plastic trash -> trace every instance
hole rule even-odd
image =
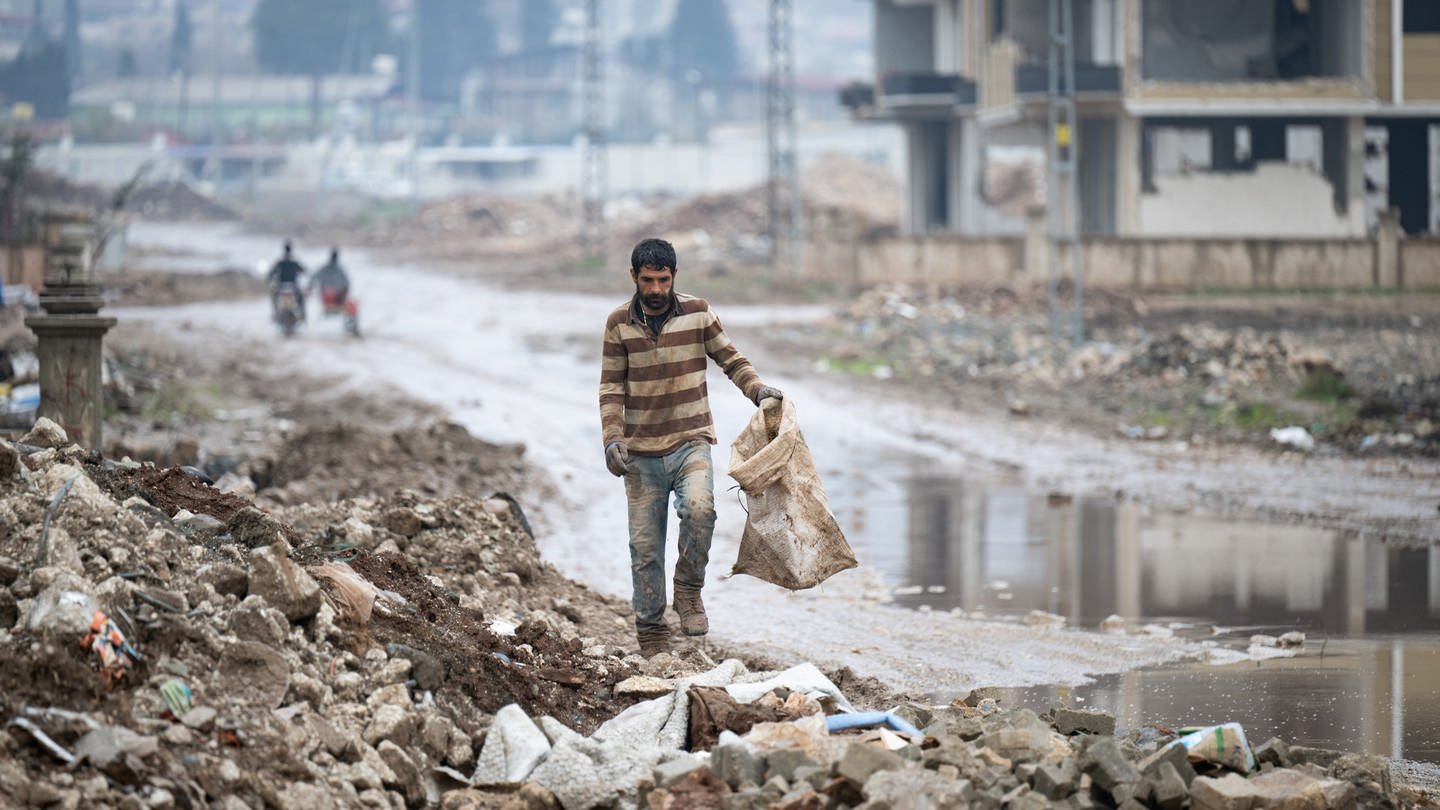
[[[831,715],[826,718],[826,729],[831,733],[841,730],[883,725],[905,734],[917,736],[925,735],[908,722],[889,711],[870,711],[868,712],[856,712]]]
[[[1257,763],[1242,726],[1235,721],[1199,729],[1180,729],[1182,736],[1177,742],[1185,747],[1191,760],[1213,762],[1243,773],[1248,773],[1257,767]]]
[[[162,697],[171,716],[178,718],[189,712],[192,707],[192,693],[190,687],[178,678],[171,678],[162,683],[160,690]]]
[[[101,675],[112,685],[124,676],[126,672],[135,662],[144,660],[143,655],[128,642],[124,635],[109,617],[102,611],[97,610],[93,615],[89,633],[82,639],[81,644],[95,652],[99,659]]]
[[[1271,428],[1270,433],[1271,439],[1279,443],[1292,446],[1306,451],[1313,450],[1315,446],[1315,440],[1306,428],[1299,426],[1289,426],[1282,428]]]

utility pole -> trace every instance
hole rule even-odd
[[[800,273],[802,256],[802,223],[796,152],[793,43],[793,5],[791,0],[769,0],[769,67],[766,86],[768,167],[767,181],[768,219],[772,264],[793,278]]]
[[[1048,119],[1049,128],[1048,153],[1047,213],[1049,237],[1049,256],[1048,293],[1051,343],[1058,344],[1064,321],[1068,320],[1071,345],[1079,345],[1084,339],[1083,308],[1083,261],[1079,217],[1077,122],[1075,107],[1075,75],[1072,0],[1049,0]],[[1072,283],[1073,298],[1069,306],[1062,300],[1059,291],[1059,279],[1067,274]]]
[[[599,0],[586,0],[586,22],[584,31],[582,77],[582,125],[585,138],[582,157],[580,198],[582,213],[580,240],[583,257],[587,260],[603,260],[606,246],[606,226],[603,206],[607,197],[606,140],[604,105],[605,85],[603,69],[603,52]]]
[[[421,128],[419,120],[419,96],[422,40],[421,33],[421,5],[424,0],[411,0],[411,23],[408,41],[408,62],[406,80],[406,112],[408,133],[410,140],[410,148],[407,167],[411,199],[419,199],[418,153]]]

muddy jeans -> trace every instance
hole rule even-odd
[[[678,558],[674,578],[677,586],[700,589],[703,585],[716,518],[713,496],[713,468],[710,443],[701,440],[690,442],[662,457],[630,456],[630,470],[624,477],[628,501],[630,548],[633,588],[632,604],[636,614],[637,630],[662,625],[667,602],[665,576],[665,551],[670,494],[674,492],[676,512],[679,518]]]

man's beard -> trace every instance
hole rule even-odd
[[[646,307],[653,310],[657,310],[665,307],[669,300],[669,295],[642,295],[642,301]]]

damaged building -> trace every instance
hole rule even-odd
[[[1088,237],[1363,239],[1374,232],[1385,209],[1395,209],[1405,234],[1435,234],[1440,226],[1436,120],[1440,118],[1440,4],[1410,0],[1071,0],[1075,114],[1073,132],[1080,233]],[[911,235],[1017,236],[1025,233],[1029,216],[1045,209],[1050,86],[1050,0],[874,0],[876,82],[847,88],[841,99],[859,118],[895,122],[904,128],[909,149],[904,230]]]

